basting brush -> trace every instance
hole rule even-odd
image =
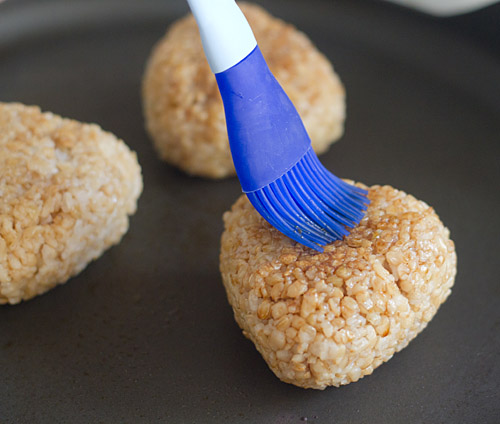
[[[292,103],[270,71],[261,53],[249,24],[234,0],[187,0],[197,22],[206,56],[217,81],[223,102],[232,157],[243,191],[257,211],[274,227],[292,239],[315,250],[323,251],[322,247],[349,234],[349,229],[357,225],[364,216],[368,202],[366,191],[345,182],[328,171],[320,162],[312,149],[310,139],[300,117]]]

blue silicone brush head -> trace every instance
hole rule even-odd
[[[366,191],[342,181],[330,172],[321,164],[313,151],[309,150],[299,161],[296,165],[278,179],[259,190],[247,193],[247,197],[259,213],[272,225],[284,234],[300,243],[319,251],[323,251],[322,247],[349,234],[348,228],[352,228],[360,222],[366,209]]]
[[[254,207],[270,224],[289,237],[315,250],[322,251],[324,246],[349,234],[349,229],[357,225],[364,216],[368,202],[366,191],[343,181],[327,170],[320,162],[311,147],[311,142],[300,117],[292,103],[270,71],[258,47],[248,24],[233,0],[188,0],[197,20],[208,60],[215,74],[224,105],[229,140],[234,164],[243,190]]]

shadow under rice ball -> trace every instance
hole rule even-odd
[[[0,103],[0,304],[14,304],[45,292],[82,271],[89,262],[97,258],[109,247],[119,242],[128,229],[128,217],[135,212],[137,200],[142,190],[141,170],[135,154],[123,142],[94,124],[85,124],[49,113],[43,113],[36,107],[19,104]]]
[[[190,15],[175,23],[155,46],[147,64],[142,87],[143,107],[147,129],[161,159],[178,167],[190,174],[212,178],[222,178],[235,174],[228,141],[223,106],[216,82],[205,57],[195,19]],[[327,58],[316,49],[307,36],[290,25],[273,17],[258,6],[241,2],[241,8],[250,23],[262,52],[271,70],[296,107],[311,138],[313,148],[318,154],[326,151],[330,145],[342,135],[345,113],[345,96],[342,84]]]
[[[321,389],[348,384],[368,375],[402,349],[423,330],[449,295],[456,275],[456,253],[448,231],[432,208],[412,196],[388,186],[374,186],[369,189],[370,204],[366,215],[347,237],[325,247],[324,253],[318,253],[291,240],[270,226],[255,210],[244,195],[224,215],[225,230],[221,242],[220,268],[224,285],[237,322],[245,335],[253,342],[273,372],[283,381],[307,388]]]

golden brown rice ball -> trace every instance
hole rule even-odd
[[[189,15],[174,24],[154,48],[146,68],[143,84],[143,104],[147,129],[161,158],[191,174],[211,178],[221,178],[235,174],[228,141],[223,106],[215,79],[205,58],[197,26],[193,17]],[[259,6],[248,4],[240,4],[253,29],[262,52],[272,71],[295,105],[311,137],[313,149],[318,153],[323,152],[342,135],[345,112],[344,88],[329,62],[315,47],[307,37],[292,26],[271,16]]]
[[[450,293],[456,273],[456,256],[453,242],[449,238],[449,233],[431,207],[411,196],[388,186],[374,186],[369,189],[370,206],[365,217],[349,236],[326,247],[324,253],[319,253],[296,243],[273,228],[262,219],[243,195],[224,216],[225,228],[222,238],[221,257],[221,271],[229,302],[233,307],[235,318],[246,336],[252,341],[274,373],[283,381],[307,388],[323,389],[328,386],[346,385],[372,373],[374,369],[405,347],[429,322]]]
[[[42,293],[78,274],[92,260],[97,258],[112,245],[118,243],[128,228],[128,216],[135,212],[137,200],[142,190],[141,170],[135,156],[123,142],[96,125],[84,124],[49,113],[42,113],[38,107],[30,107],[19,104],[0,103],[0,304],[10,303],[14,304]]]

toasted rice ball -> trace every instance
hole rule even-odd
[[[189,15],[175,23],[155,47],[146,68],[143,84],[143,104],[147,129],[161,158],[191,174],[213,178],[221,178],[235,174],[228,141],[223,106],[215,79],[205,58],[196,23],[193,17]],[[260,7],[252,4],[240,4],[253,29],[262,52],[272,71],[295,105],[311,138],[313,147],[318,154],[326,151],[330,144],[342,135],[345,112],[344,89],[327,58],[318,51],[307,37],[292,26],[274,18]]]
[[[38,107],[30,107],[19,104],[0,103],[0,304],[10,303],[14,304],[42,293],[78,274],[90,261],[97,258],[108,248],[119,241],[128,228],[128,215],[135,213],[137,200],[142,190],[141,171],[135,155],[123,142],[96,125],[84,124],[49,113],[42,113]]]
[[[456,273],[456,254],[449,233],[433,210],[423,202],[389,186],[374,186],[369,189],[370,206],[365,217],[349,236],[326,247],[324,253],[318,253],[287,238],[264,221],[243,195],[224,216],[225,230],[222,236],[221,271],[224,284],[237,321],[244,333],[254,344],[272,370],[281,380],[306,388],[323,389],[328,386],[346,385],[372,373],[374,369],[405,347],[427,324],[450,293]]]

